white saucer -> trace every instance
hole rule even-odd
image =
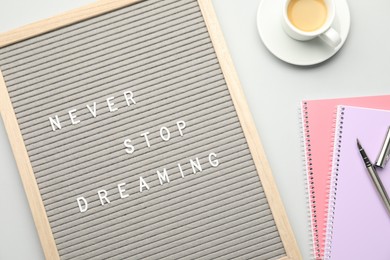
[[[316,38],[312,40],[303,42],[292,39],[284,32],[282,25],[282,0],[262,0],[259,6],[257,17],[257,25],[260,36],[263,42],[270,52],[283,61],[296,65],[305,66],[317,64],[322,62],[330,58],[340,50],[344,44],[348,36],[350,27],[350,13],[346,0],[335,0],[336,10],[335,20],[332,26],[335,30],[339,32],[342,39],[341,44],[335,49],[330,47],[320,39]]]

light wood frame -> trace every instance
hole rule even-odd
[[[269,165],[267,160],[241,86],[212,5],[211,0],[198,0],[199,4],[223,73],[236,110],[259,176],[287,255],[279,260],[293,259],[297,260],[302,259],[297,243],[295,239]],[[0,110],[10,141],[22,181],[29,203],[46,259],[55,260],[60,258],[49,223],[44,206],[31,164],[16,117],[7,89],[4,79],[0,70]],[[142,1],[140,0],[101,0],[96,2],[63,14],[34,23],[6,33],[0,34],[0,48],[76,23]]]

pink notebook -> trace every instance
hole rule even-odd
[[[311,218],[312,241],[315,259],[323,259],[325,242],[325,232],[327,216],[329,186],[331,162],[331,155],[333,148],[333,138],[335,114],[337,105],[348,105],[390,110],[390,95],[380,96],[362,97],[337,99],[315,100],[303,101],[301,105],[305,152],[306,170],[307,181],[308,185],[309,203]]]
[[[370,159],[374,163],[380,150],[390,124],[390,111],[344,106],[339,106],[338,110],[332,172],[329,207],[329,217],[327,233],[327,241],[325,253],[325,259],[340,260],[350,259],[359,260],[373,259],[378,260],[390,260],[390,216],[368,173],[357,146],[357,137]],[[390,164],[383,169],[378,169],[378,174],[386,189],[390,194]]]

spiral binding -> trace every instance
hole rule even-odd
[[[327,221],[325,245],[324,254],[324,259],[326,260],[330,259],[330,255],[332,247],[333,230],[334,220],[334,214],[336,203],[337,185],[339,173],[339,168],[340,154],[342,146],[342,141],[343,123],[345,111],[345,107],[339,107],[337,110],[337,115],[338,115],[336,124],[335,128],[334,153],[332,157],[332,173],[330,181],[330,187],[328,207],[328,217]]]
[[[312,259],[321,259],[320,249],[319,251],[320,245],[318,231],[316,205],[314,185],[313,178],[313,174],[311,154],[311,150],[310,133],[308,121],[309,117],[307,109],[307,102],[302,102],[299,116],[302,122],[301,127],[301,135],[302,139],[301,141],[303,153],[304,180],[305,184],[305,190],[307,205],[307,210],[308,218],[310,222],[308,226],[309,232],[310,246],[312,247],[311,254]]]

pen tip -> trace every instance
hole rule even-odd
[[[362,147],[358,138],[356,139],[357,141],[357,145],[359,149],[362,149]]]

